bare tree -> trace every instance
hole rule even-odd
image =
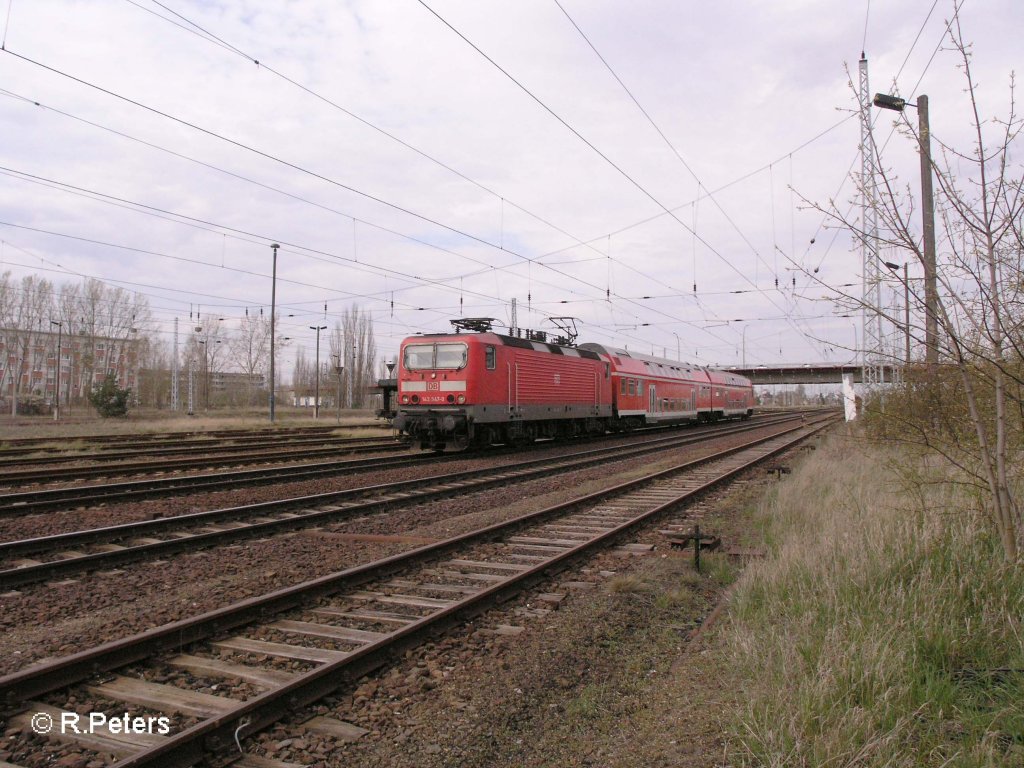
[[[886,408],[883,422],[898,425],[890,434],[939,452],[958,468],[964,481],[977,487],[987,499],[990,515],[1008,560],[1015,563],[1024,549],[1020,504],[1014,497],[1009,441],[1011,424],[1009,404],[1015,399],[1024,418],[1019,394],[1022,383],[1022,250],[1024,246],[1024,186],[1020,166],[1011,162],[1012,153],[1019,149],[1022,123],[1015,110],[1015,84],[1011,74],[1007,118],[983,120],[977,87],[971,71],[972,50],[964,41],[955,7],[949,34],[970,105],[971,145],[966,151],[940,142],[941,157],[932,161],[931,172],[936,183],[938,296],[933,309],[939,330],[937,342],[940,366],[921,366],[907,373],[905,408]],[[897,178],[880,163],[878,216],[880,245],[899,249],[926,270],[923,243],[913,229],[914,201],[908,189],[902,189]],[[861,240],[873,235],[834,206],[816,206]],[[921,139],[911,122],[902,117],[899,130],[920,146]],[[925,316],[912,329],[919,342],[924,335]],[[911,284],[906,287],[920,305],[925,299]],[[840,294],[847,307],[860,301],[857,297]]]
[[[72,365],[72,374],[77,398],[80,402],[100,377],[109,374],[123,376],[127,371],[136,369],[136,348],[139,330],[148,325],[151,317],[147,299],[140,294],[132,293],[90,278],[80,285],[62,287],[56,313],[65,324],[66,331],[75,337]]]
[[[4,338],[0,340],[0,344],[5,352],[0,360],[0,394],[6,391],[8,377],[12,376],[12,367],[16,357],[11,351],[11,345],[12,341],[6,333],[13,325],[15,286],[10,277],[10,271],[5,271],[0,276],[0,326],[5,332]]]
[[[377,352],[375,343],[372,316],[353,305],[343,313],[341,321],[337,323],[329,337],[329,353],[335,361],[339,360],[344,369],[341,379],[341,387],[350,408],[363,408],[367,397],[366,388],[374,383]]]
[[[29,275],[22,278],[20,285],[13,289],[11,299],[5,302],[7,315],[3,324],[6,330],[7,367],[12,381],[10,411],[12,416],[17,415],[18,401],[27,382],[30,393],[34,384],[32,377],[41,367],[32,358],[40,353],[44,336],[49,334],[49,322],[53,291],[51,282],[34,275]]]
[[[262,376],[266,382],[269,358],[270,323],[268,318],[259,315],[247,316],[240,321],[239,330],[230,336],[228,343],[228,352],[232,361],[246,377],[247,404],[251,406],[254,402],[254,390],[257,377]]]

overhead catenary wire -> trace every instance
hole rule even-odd
[[[219,37],[208,30],[156,0],[150,0],[156,5],[171,13],[192,28],[188,30],[254,63],[307,93],[336,108],[364,124],[489,193],[498,197],[498,193],[396,136],[300,83],[268,66],[265,61],[259,60]],[[553,224],[548,220],[513,203],[513,206],[559,232],[573,239],[578,244],[596,251],[593,246]],[[501,250],[505,250],[505,198],[501,195],[500,202],[501,208],[499,246]],[[637,269],[629,263],[623,263],[625,268],[653,282],[658,282],[655,278]],[[527,268],[529,273],[531,262],[541,257],[532,258],[512,252],[518,257],[527,261]],[[531,301],[530,290],[528,286],[527,308],[530,308]],[[159,18],[170,21],[181,28],[181,25],[157,14]],[[142,9],[134,0],[128,0],[133,5]],[[729,219],[728,215],[723,209],[722,213]],[[733,227],[739,231],[738,227],[732,222]],[[579,279],[572,276],[564,275],[573,279]],[[696,278],[694,283],[696,295]],[[700,303],[697,297],[698,307]]]
[[[492,188],[396,135],[300,82],[284,74],[268,64],[265,58],[259,59],[228,42],[180,13],[169,8],[158,0],[149,0],[184,22],[184,25],[157,14],[156,16],[217,45],[257,65],[263,70],[278,77],[284,81],[339,111],[496,198],[500,200],[499,249],[505,251],[505,208],[506,204],[573,240],[577,244],[598,252],[590,243],[579,238],[542,216],[510,200]],[[529,262],[538,258],[512,252],[517,256]],[[153,14],[134,0],[125,0],[131,4]]]
[[[147,145],[155,146],[164,152],[168,152],[179,157],[186,157],[166,149],[165,147],[160,147],[149,142],[145,142],[135,138],[123,133],[110,128],[98,125],[89,121],[81,121],[99,128],[103,130],[108,130],[120,135],[128,137],[136,141],[140,141]],[[433,247],[437,247],[432,244],[424,242],[424,241],[411,238],[405,234],[386,227],[382,227],[372,222],[367,222],[364,220],[365,222],[382,229],[386,231],[390,231],[393,233],[398,234],[399,237],[405,237],[428,246]],[[281,193],[297,199],[302,200],[302,199],[288,193],[283,190],[277,189]],[[81,118],[77,118],[67,113],[62,113],[59,111],[54,111],[60,114],[73,118],[71,119],[82,120]],[[198,162],[209,167],[214,167],[207,164],[201,162],[203,161],[194,161],[192,162]],[[262,183],[251,179],[246,179],[251,182],[259,184]],[[223,171],[223,169],[217,169],[222,172],[230,174],[231,172],[227,171]],[[363,220],[356,217],[352,217],[354,221],[359,220]],[[237,174],[231,174],[237,177],[244,178],[246,177],[242,177]],[[260,184],[263,186],[269,188],[274,188],[264,184]],[[461,254],[456,254],[465,258],[469,258]],[[638,273],[643,274],[637,270],[631,268],[632,271],[638,271]],[[314,205],[319,205],[308,201],[304,201],[310,203]],[[18,97],[23,99],[26,97]],[[45,108],[51,110],[53,108]],[[343,213],[341,215],[349,215]],[[11,95],[16,95],[15,93]],[[32,99],[25,99],[28,100]],[[39,102],[32,102],[35,103]]]
[[[615,258],[625,258],[625,264],[627,268],[629,265],[628,259],[637,253],[627,244],[626,247],[620,248],[615,249],[616,253],[614,255]],[[534,281],[533,290],[535,300],[535,305],[539,305],[541,302],[541,295],[545,292],[543,291],[537,290],[537,283]],[[358,228],[359,232],[358,237],[353,237],[354,243],[358,240],[358,246],[360,251],[362,251],[364,247],[364,240],[362,236],[362,228]],[[569,268],[568,271],[572,273],[576,273],[581,274],[585,276],[586,273],[581,269],[578,270],[573,268]],[[353,256],[354,255],[359,261],[363,261],[365,254],[358,252],[354,252]],[[607,284],[601,287],[605,288],[606,298],[611,299],[611,293],[608,288]],[[505,241],[504,232],[503,231],[501,240],[498,245],[505,246]],[[684,316],[689,318],[693,315],[689,312],[681,313]],[[612,263],[611,259],[608,260],[609,272],[610,272],[612,267]],[[509,288],[504,288],[506,298],[509,294]],[[621,287],[625,288],[625,281],[621,280],[620,279]],[[695,258],[696,256],[696,240],[694,240],[694,246]],[[357,226],[354,220],[353,226],[353,230],[357,230]],[[625,290],[622,292],[629,296],[630,292]],[[617,263],[615,266],[616,269],[619,269],[621,265]],[[230,261],[234,259],[234,254],[229,254],[231,257]],[[532,282],[530,277],[528,274],[527,278],[528,282]],[[703,190],[698,190],[698,198],[700,195]],[[581,294],[586,295],[587,291],[582,291]],[[625,269],[622,269],[622,274],[625,275]],[[483,265],[481,265],[486,271],[487,267]],[[442,221],[446,220],[442,215]],[[471,282],[467,280],[467,286]],[[681,282],[686,280],[684,277]],[[498,267],[500,269],[507,267]],[[460,275],[459,277],[460,281],[462,279]],[[158,246],[157,250],[161,250]],[[529,268],[525,271],[529,272]],[[501,229],[504,230],[504,225]],[[453,273],[457,270],[452,270]],[[216,216],[211,218],[217,218]],[[708,233],[702,233],[706,235]],[[461,264],[456,266],[462,266]],[[689,219],[688,215],[686,218]],[[696,261],[696,257],[694,260]],[[455,275],[453,274],[453,278]],[[386,280],[386,276],[384,279]],[[608,282],[610,283],[610,279]],[[506,285],[508,284],[506,281]],[[497,279],[497,272],[496,277]]]
[[[188,127],[192,127],[203,133],[222,140],[263,157],[353,192],[430,223],[435,223],[435,220],[410,211],[401,206],[393,204],[317,173],[232,139],[225,137],[159,110],[147,106],[127,97],[115,93],[104,88],[10,51],[5,52],[29,63],[97,90]],[[438,222],[442,228],[484,245],[497,249],[498,245],[458,229]],[[545,268],[596,290],[600,290],[598,285],[542,264]],[[527,261],[531,259],[506,247],[498,249]],[[38,104],[28,99],[23,100]]]
[[[698,184],[698,198],[703,183],[701,179],[640,102],[582,29],[568,12],[559,0],[554,0],[555,3],[583,39],[613,77],[619,84],[685,169]],[[761,254],[717,199],[714,194],[709,192],[707,196],[730,225],[747,245],[755,256],[758,261],[763,261]],[[696,227],[694,227],[694,237],[696,238]],[[696,286],[696,273],[693,281]]]
[[[563,118],[524,85],[432,8],[423,0],[416,0],[421,5],[520,89],[542,108],[590,148],[682,227],[698,238],[705,247],[743,280],[758,288],[747,275],[696,232],[692,231],[677,215],[592,143],[583,136]],[[762,291],[764,298],[780,312],[785,312],[766,291]],[[803,332],[794,320],[788,320],[796,332]]]
[[[13,0],[8,0],[7,6],[7,10],[5,18],[3,37],[0,43],[0,49],[6,48],[7,35],[10,25],[10,17],[13,4]]]

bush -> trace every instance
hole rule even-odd
[[[128,411],[128,400],[132,390],[118,387],[114,375],[108,374],[100,384],[95,386],[89,394],[89,400],[100,416],[105,418],[126,416]]]

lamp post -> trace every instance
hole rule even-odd
[[[310,326],[309,328],[316,331],[316,337],[315,392],[314,415],[314,420],[318,420],[319,414],[320,399],[319,395],[320,387],[320,372],[319,359],[320,337],[320,331],[326,329],[326,325],[321,326]]]
[[[742,368],[746,370],[746,364],[745,341],[745,334],[748,327],[744,324],[742,331]]]
[[[877,93],[873,101],[875,106],[903,113],[906,106],[914,106],[918,109],[922,200],[923,249],[926,363],[931,367],[938,363],[937,291],[934,208],[930,144],[929,104],[927,95],[919,95],[916,104],[910,104],[900,97]]]
[[[203,386],[204,408],[207,412],[209,409],[209,376],[208,353],[208,340],[198,339],[197,343],[203,346],[204,354],[203,377]]]
[[[910,361],[911,340],[910,331],[910,314],[909,291],[908,264],[904,263],[902,267],[903,273],[904,299],[904,316],[905,346],[905,365],[909,365]],[[889,262],[884,262],[885,266],[895,273],[899,270],[899,265]]]
[[[342,355],[340,352],[334,356],[336,361],[335,368],[335,372],[337,373],[338,381],[337,408],[337,422],[340,426],[341,419],[342,401],[342,378],[344,367],[342,364]]]
[[[276,296],[276,266],[279,244],[275,243],[271,245],[273,255],[272,270],[272,296],[270,326],[270,379],[269,402],[269,419],[272,424],[275,420],[275,318]]]
[[[61,360],[62,332],[63,322],[51,320],[50,323],[58,327],[58,338],[56,356],[56,372],[54,421],[59,420],[60,409],[61,375]]]
[[[356,382],[355,377],[357,370],[357,353],[358,351],[357,342],[353,339],[352,348],[352,359],[349,378],[350,380],[350,406],[354,408],[356,407]]]

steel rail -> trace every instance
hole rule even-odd
[[[151,556],[198,549],[248,538],[283,532],[345,518],[364,516],[399,504],[413,505],[453,495],[473,493],[496,485],[521,482],[557,473],[571,472],[611,460],[621,460],[698,443],[707,439],[707,434],[677,434],[636,445],[603,447],[561,456],[527,460],[516,463],[357,488],[91,529],[9,542],[0,544],[0,557],[12,558],[99,543],[109,544],[178,530],[178,534],[163,540],[35,564],[0,570],[0,587],[10,588],[103,568],[111,568]],[[182,529],[281,513],[289,513],[283,517],[246,523],[226,529],[185,533]],[[736,425],[727,431],[716,429],[713,436],[728,436],[776,426],[781,422]]]
[[[193,444],[168,446],[153,445],[131,450],[80,452],[69,449],[59,455],[21,457],[8,461],[7,453],[0,453],[0,467],[7,466],[25,467],[40,466],[54,467],[74,463],[127,461],[138,458],[141,465],[146,457],[155,456],[161,458],[176,456],[212,455],[238,452],[239,456],[252,455],[261,450],[274,450],[280,452],[285,448],[293,448],[297,450],[306,446],[358,446],[376,443],[397,442],[396,438],[386,435],[375,437],[346,437],[330,435],[301,437],[283,437],[272,441],[262,438],[258,441],[230,441],[222,442],[215,440],[197,441]],[[17,470],[0,472],[0,483],[12,476]]]
[[[71,488],[43,489],[20,493],[0,494],[0,516],[21,515],[78,506],[174,495],[267,483],[299,481],[334,475],[378,465],[378,459],[357,459],[315,464],[303,464],[200,475],[185,475],[168,478],[152,478]],[[447,454],[441,457],[431,453],[389,458],[389,466],[413,463],[456,461],[467,454]],[[796,417],[789,414],[781,416],[771,416],[749,422],[758,424],[773,423]],[[710,433],[725,427],[717,426],[698,428],[700,434]],[[650,430],[655,433],[667,428],[658,427]],[[551,444],[545,443],[536,447],[542,449]]]
[[[282,461],[321,458],[342,453],[367,453],[373,451],[386,452],[408,450],[407,446],[395,440],[382,440],[375,438],[365,438],[356,443],[344,438],[338,438],[332,442],[321,440],[314,443],[315,447],[294,447],[289,450],[278,450],[262,453],[255,450],[240,452],[237,446],[223,447],[212,452],[193,449],[189,452],[199,455],[185,458],[105,464],[100,466],[81,466],[71,467],[49,466],[45,469],[0,471],[0,486],[8,486],[14,483],[43,482],[48,483],[72,482],[79,479],[148,473],[173,472],[256,463],[270,463]],[[80,461],[72,457],[66,459],[55,464],[66,464]],[[45,460],[37,463],[47,465],[51,463]],[[96,460],[96,456],[90,456],[87,460]],[[229,448],[235,453],[228,453]]]
[[[82,442],[86,444],[103,445],[141,444],[150,445],[155,441],[162,441],[168,445],[179,440],[186,442],[190,440],[204,441],[221,438],[239,440],[261,439],[278,436],[298,436],[321,433],[327,433],[340,429],[381,429],[380,424],[345,425],[332,424],[321,426],[297,427],[266,429],[247,429],[143,433],[130,435],[112,434],[99,434],[74,436],[32,437],[15,438],[9,437],[0,438],[0,457],[13,447],[27,447],[38,446],[44,448],[58,442]]]
[[[392,573],[427,558],[437,556],[466,543],[484,540],[497,534],[638,488],[654,480],[698,467],[807,428],[818,430],[828,427],[831,417],[823,424],[802,424],[768,436],[660,471],[653,475],[631,480],[540,510],[469,532],[254,597],[193,617],[177,621],[70,655],[38,664],[0,678],[0,702],[11,704],[87,679],[91,675],[127,665],[158,652],[173,650],[264,617],[300,606],[310,599],[334,593]]]
[[[180,621],[0,678],[0,700],[13,704],[84,680],[96,673],[122,667],[156,654],[176,651],[192,643],[256,621],[265,622],[277,613],[306,605],[311,598],[329,595],[390,575],[473,542],[493,540],[527,525],[566,514],[577,508],[619,496],[662,479],[727,457],[756,452],[683,493],[660,503],[622,523],[514,575],[390,633],[337,660],[323,664],[274,689],[239,704],[229,712],[209,718],[119,762],[123,766],[192,766],[212,750],[216,751],[313,702],[384,663],[398,652],[421,641],[424,637],[474,614],[566,566],[569,561],[612,541],[638,525],[784,451],[829,425],[830,417],[821,425],[802,424],[777,434],[691,462],[473,532],[287,588],[196,617]]]

